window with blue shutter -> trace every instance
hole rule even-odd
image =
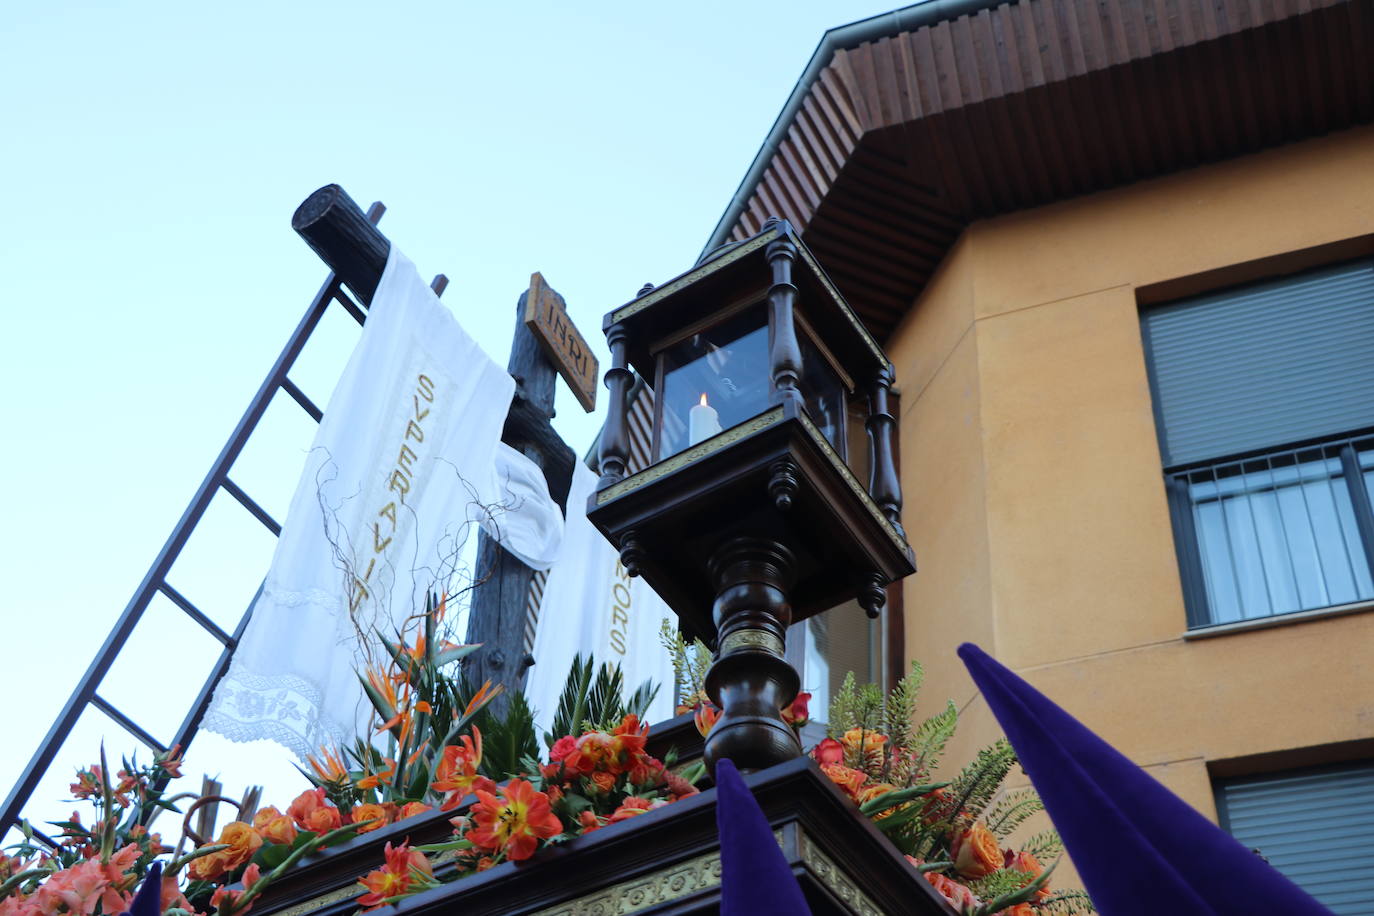
[[[1374,261],[1365,260],[1147,309],[1142,314],[1142,331],[1191,627],[1200,627],[1374,600],[1374,311]]]
[[[1370,850],[1374,848],[1374,764],[1367,764],[1297,771],[1262,777],[1225,781],[1215,785],[1220,824],[1246,846],[1254,849],[1276,868],[1340,916],[1371,916],[1374,912],[1374,868],[1370,867]]]

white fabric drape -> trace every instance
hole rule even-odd
[[[535,463],[518,451],[499,441],[495,454],[495,473],[500,501],[489,513],[483,513],[479,520],[482,529],[528,566],[537,570],[548,570],[558,555],[564,528],[562,513],[549,494],[546,478]]]
[[[462,552],[477,524],[489,512],[530,560],[548,562],[556,552],[562,523],[536,468],[519,453],[500,449],[499,437],[514,389],[513,379],[481,350],[419,276],[412,264],[393,245],[361,338],[333,393],[298,484],[263,588],[228,673],[219,685],[202,726],[237,741],[272,739],[301,757],[326,744],[350,739],[366,725],[367,705],[355,673],[368,659],[376,630],[391,635],[423,607],[426,592],[445,589],[464,562]]]
[[[603,661],[619,664],[624,675],[627,695],[647,679],[656,682],[660,689],[646,719],[654,723],[671,717],[674,709],[672,660],[659,641],[661,621],[673,619],[673,612],[641,578],[630,578],[619,563],[617,550],[585,519],[587,499],[595,490],[598,476],[579,461],[575,467],[567,505],[567,517],[562,547],[544,588],[533,653],[536,661],[527,678],[526,695],[534,709],[540,737],[550,726],[574,656],[591,653],[599,666]]]

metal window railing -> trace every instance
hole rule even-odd
[[[1374,511],[1370,508],[1374,486],[1374,434],[1336,439],[1171,471],[1166,475],[1191,627],[1201,627],[1374,600]]]

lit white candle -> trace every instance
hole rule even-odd
[[[718,413],[715,409],[708,405],[706,395],[702,393],[699,404],[692,407],[689,412],[689,445],[694,445],[720,432],[722,428],[719,419]]]

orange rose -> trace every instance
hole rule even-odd
[[[978,899],[978,895],[952,878],[947,878],[939,872],[926,872],[926,879],[935,890],[940,891],[940,895],[953,904],[955,909],[961,913],[971,906],[977,906],[983,903]]]
[[[987,875],[1001,867],[1003,863],[1003,855],[993,834],[982,823],[977,823],[956,836],[951,848],[951,853],[957,872],[971,878],[979,878]]]
[[[362,825],[358,827],[358,833],[364,833],[379,829],[388,823],[388,811],[383,805],[370,803],[353,806],[351,813],[353,823]],[[368,824],[364,822],[375,820],[375,823]]]
[[[322,834],[341,826],[342,822],[339,810],[327,802],[325,790],[321,787],[301,793],[288,808],[287,813],[301,829],[311,831],[317,834]]]
[[[253,825],[263,839],[268,842],[287,845],[293,843],[297,835],[297,830],[291,818],[283,814],[275,806],[268,806],[259,810],[254,816]]]
[[[405,819],[410,817],[428,812],[433,810],[432,806],[419,802],[411,802],[403,805],[397,816],[398,820]]]
[[[866,773],[838,764],[821,765],[822,772],[852,799],[857,801],[859,789],[867,779]]]
[[[190,863],[188,873],[194,880],[211,880],[236,869],[249,861],[263,843],[263,839],[251,825],[236,821],[225,825],[215,844],[226,844],[229,848],[200,857]]]
[[[1039,878],[1044,869],[1036,857],[1028,851],[1006,852],[1004,867],[1015,871],[1024,872],[1031,876],[1031,882]],[[1047,883],[1035,892],[1035,900],[1043,900],[1051,894]]]
[[[1032,906],[1028,903],[1023,903],[1001,910],[997,916],[1036,916],[1036,912]]]
[[[968,908],[979,906],[982,901],[966,886],[942,874],[934,872],[927,872],[924,876],[929,883],[961,913]]]
[[[896,790],[896,786],[886,783],[874,783],[862,787],[858,792],[856,801],[862,805],[886,793]],[[881,819],[890,815],[905,805],[898,805],[884,809],[875,819]]]
[[[847,755],[857,754],[862,744],[862,754],[864,758],[881,755],[883,747],[887,740],[885,735],[868,729],[854,728],[845,732],[841,739],[842,744]]]

